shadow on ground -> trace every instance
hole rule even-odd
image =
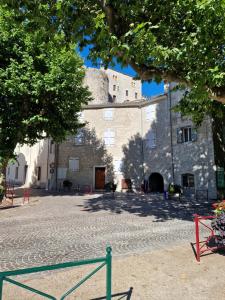
[[[119,297],[115,299],[120,300],[131,300],[131,299],[133,288],[131,287],[127,292],[118,293],[111,295],[112,298]],[[106,299],[105,295],[104,297],[95,298],[89,299],[92,300],[104,300]]]
[[[84,212],[90,213],[107,211],[107,212],[119,214],[126,213],[132,214],[141,217],[147,217],[151,216],[155,218],[154,222],[162,222],[173,219],[193,221],[193,214],[206,215],[212,214],[212,200],[198,202],[193,198],[186,198],[165,200],[162,194],[153,193],[149,194],[123,193],[101,193],[98,195],[86,195],[89,199],[85,200],[77,206]],[[72,192],[62,192],[48,191],[41,189],[30,189],[31,197],[62,196],[66,196],[71,199],[76,203],[77,199],[77,196],[82,196],[84,195]],[[21,198],[23,194],[23,188],[17,188],[15,192]]]
[[[193,214],[206,215],[211,213],[211,202],[198,203],[195,199],[175,200],[165,200],[161,194],[138,195],[139,194],[125,194],[119,193],[114,195],[110,194],[105,194],[97,198],[93,198],[85,201],[83,205],[83,211],[89,212],[89,213],[102,211],[106,211],[118,214],[124,213],[128,213],[136,215],[142,217],[155,216],[155,222],[161,222],[172,219],[179,219],[184,220],[193,221]]]

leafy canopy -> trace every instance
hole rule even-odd
[[[188,87],[189,92],[179,109],[184,109],[187,103],[191,109],[184,111],[190,114],[196,112],[191,108],[195,107],[200,114],[211,111],[211,107],[219,114],[224,111],[225,95],[225,0],[141,0],[60,0],[56,1],[5,0],[10,7],[20,11],[20,16],[32,20],[33,24],[40,21],[46,23],[52,29],[61,30],[65,33],[67,41],[74,40],[79,41],[80,46],[92,45],[90,56],[93,60],[101,58],[106,67],[113,61],[114,57],[123,65],[131,65],[143,80],[166,80],[170,82],[179,82],[182,87]],[[212,103],[211,99],[224,103],[221,105]],[[50,21],[54,15],[54,24]],[[27,10],[20,10],[24,6]]]
[[[55,31],[50,35],[44,26],[32,26],[32,30],[30,30],[30,21],[27,19],[21,21],[17,12],[0,5],[0,146],[0,157],[1,161],[6,161],[13,156],[13,152],[17,143],[22,144],[33,144],[39,139],[45,137],[51,137],[56,141],[62,140],[66,134],[76,132],[76,129],[81,126],[78,120],[78,113],[81,109],[82,104],[86,104],[89,99],[90,94],[82,85],[84,74],[84,70],[82,67],[82,61],[74,51],[75,45],[72,43],[65,43],[65,36],[62,31]]]

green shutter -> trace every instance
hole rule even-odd
[[[220,188],[225,188],[225,183],[224,168],[222,167],[217,167],[216,175],[217,181],[217,187]]]

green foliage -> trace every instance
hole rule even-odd
[[[188,89],[190,93],[183,104],[190,100],[187,110],[182,104],[183,113],[192,114],[198,123],[201,118],[196,115],[213,106],[219,115],[223,110],[222,106],[211,105],[210,98],[225,103],[225,0],[219,0],[144,0],[140,1],[130,0],[123,1],[115,0],[96,1],[92,0],[68,0],[48,1],[48,5],[44,0],[35,1],[23,0],[5,0],[9,7],[20,13],[20,18],[29,21],[32,27],[39,23],[50,28],[49,32],[56,30],[64,33],[67,41],[73,40],[78,41],[81,48],[91,44],[90,58],[94,61],[100,58],[106,67],[113,62],[114,58],[123,65],[131,65],[143,80],[153,80],[159,81],[163,79],[172,82],[178,82],[184,84]]]
[[[33,144],[39,139],[46,137],[51,137],[56,141],[61,141],[69,133],[75,133],[80,126],[78,119],[78,113],[81,109],[82,104],[86,104],[90,96],[89,92],[82,85],[84,75],[83,62],[75,52],[75,44],[65,40],[65,36],[61,30],[49,32],[46,28],[45,15],[40,17],[44,23],[35,22],[35,18],[31,21],[27,18],[20,18],[20,13],[27,9],[11,10],[1,4],[0,7],[0,146],[0,157],[2,164],[13,156],[13,152],[17,143],[22,144]],[[54,23],[52,18],[50,23]]]

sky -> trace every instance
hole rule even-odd
[[[142,85],[142,92],[143,96],[149,97],[161,94],[163,94],[164,90],[163,87],[163,83],[157,84],[156,82],[152,82],[150,83],[144,82]],[[112,67],[113,70],[119,71],[128,75],[135,76],[136,74],[135,72],[130,66],[126,67],[122,67],[118,64],[116,64],[115,67]],[[87,59],[88,53],[89,51],[87,46],[83,51],[80,52],[80,54],[84,61],[84,64],[88,67],[94,67],[91,61]]]

